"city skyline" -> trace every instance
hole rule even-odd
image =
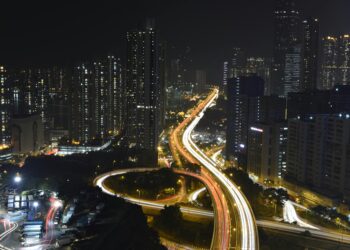
[[[171,1],[152,0],[131,2],[101,3],[33,3],[11,6],[7,3],[1,16],[0,67],[0,250],[36,248],[40,249],[169,250],[181,249],[244,250],[350,249],[350,34],[348,29],[350,2],[343,0],[329,1],[303,0]]]
[[[44,4],[34,3],[15,6],[9,2],[5,4],[7,11],[0,18],[3,25],[3,36],[7,39],[3,39],[0,43],[1,64],[16,66],[65,64],[72,61],[76,62],[90,59],[97,56],[103,56],[110,52],[125,59],[125,47],[124,34],[129,30],[135,27],[147,17],[154,17],[158,25],[162,38],[168,41],[170,45],[178,48],[176,53],[181,53],[188,45],[191,49],[192,57],[198,68],[207,70],[209,78],[212,82],[217,82],[221,79],[220,72],[221,63],[228,57],[234,47],[242,47],[245,51],[249,51],[249,56],[272,56],[273,36],[273,0],[263,1],[249,0],[251,1],[223,1],[218,4],[202,1],[167,3],[159,1],[138,2],[114,4],[104,2],[97,6],[87,3],[61,3],[53,8]],[[297,7],[305,18],[310,16],[320,19],[320,36],[331,35],[338,36],[350,32],[346,24],[350,21],[346,10],[350,8],[350,2],[343,0],[337,0],[338,5],[327,1],[319,1],[313,0],[308,2],[297,0]],[[332,13],[337,13],[337,18],[333,18]],[[312,7],[317,3],[317,8]],[[245,28],[241,29],[242,24]]]

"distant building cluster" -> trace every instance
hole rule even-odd
[[[235,47],[232,51],[231,58],[223,63],[223,78],[222,85],[226,86],[228,78],[236,77],[246,75],[256,74],[264,79],[265,83],[265,94],[269,95],[273,94],[286,97],[289,92],[294,92],[311,90],[316,89],[330,89],[337,84],[347,85],[350,81],[350,34],[343,34],[338,36],[330,35],[321,38],[319,32],[320,20],[317,18],[302,16],[293,0],[275,0],[274,23],[273,58],[266,58],[255,56],[247,56],[245,51],[240,48]]]
[[[223,88],[226,88],[228,81],[228,79],[237,77],[242,76],[256,75],[262,77],[266,85],[264,91],[264,93],[268,94],[268,88],[271,78],[271,59],[267,58],[259,57],[247,57],[242,49],[238,48],[233,49],[232,59],[223,63]]]
[[[319,19],[309,17],[303,18],[293,0],[275,0],[273,55],[272,59],[256,57],[247,57],[240,48],[233,48],[232,59],[223,63],[223,84],[228,102],[227,112],[226,159],[234,162],[236,166],[245,170],[254,178],[267,184],[279,184],[285,181],[308,187],[316,191],[338,199],[350,201],[350,188],[346,181],[349,176],[348,169],[350,165],[350,62],[350,35],[328,36],[320,38],[319,31]]]
[[[29,119],[36,119],[43,138],[40,143],[42,147],[45,143],[57,142],[63,137],[84,144],[96,138],[105,139],[121,128],[122,121],[121,112],[122,107],[121,92],[122,77],[120,60],[112,56],[108,56],[105,60],[86,63],[82,63],[70,70],[57,67],[43,70],[35,70],[31,69],[19,70],[3,70],[0,75],[4,82],[1,93],[3,93],[2,100],[6,105],[0,107],[3,109],[1,123],[2,130],[1,139],[2,144],[10,145],[22,152],[38,151],[40,147],[27,151],[20,145],[22,140],[16,135],[25,132],[21,129],[15,129],[22,126]],[[26,137],[30,136],[26,132]]]
[[[127,47],[125,64],[123,64],[120,58],[111,55],[95,60],[78,63],[72,68],[53,67],[46,69],[9,69],[4,66],[0,66],[0,145],[10,145],[17,152],[34,152],[38,150],[45,144],[60,143],[81,146],[102,145],[112,136],[121,135],[126,146],[149,150],[157,153],[158,138],[164,126],[165,106],[165,85],[163,48],[153,21],[148,21],[143,26],[127,33],[126,38]],[[36,146],[28,147],[24,142],[28,137],[34,138],[30,143]],[[29,126],[36,126],[37,130],[24,130]],[[35,120],[35,124],[29,122]],[[26,138],[22,137],[26,132]]]
[[[165,126],[165,119],[168,110],[175,117],[186,109],[183,100],[196,93],[208,90],[207,71],[193,67],[191,47],[186,47],[182,54],[178,49],[161,39],[153,19],[148,19],[142,24],[126,33],[126,41],[125,62],[121,57],[111,54],[93,59],[79,62],[67,67],[54,66],[46,68],[37,68],[15,69],[0,65],[0,143],[6,150],[1,150],[7,158],[9,148],[15,153],[23,153],[36,152],[48,145],[57,147],[61,155],[100,149],[113,137],[117,136],[124,147],[146,150],[156,159],[158,142],[158,138]]]
[[[222,87],[227,102],[226,159],[249,173],[251,177],[268,184],[286,181],[310,187],[317,191],[350,201],[350,187],[346,181],[349,176],[350,152],[350,34],[328,34],[320,36],[320,19],[302,15],[294,0],[276,0],[273,15],[274,25],[273,52],[271,57],[263,57],[249,54],[241,48],[235,46],[222,64]],[[156,161],[159,136],[168,123],[172,125],[186,117],[185,110],[210,88],[205,70],[193,66],[191,47],[187,47],[180,53],[178,49],[161,40],[153,20],[147,20],[144,24],[126,33],[125,61],[113,54],[78,63],[71,67],[52,67],[41,69],[12,69],[0,65],[0,158],[7,159],[11,152],[22,153],[39,151],[44,145],[57,145],[62,155],[105,149],[111,145],[111,138],[118,136],[120,143],[126,147],[144,150]]]

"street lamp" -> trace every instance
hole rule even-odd
[[[34,201],[33,203],[34,217],[35,219],[37,216],[37,209],[39,206],[39,202],[38,201]]]
[[[141,191],[138,189],[135,190],[138,192],[139,196],[140,199],[140,195]]]
[[[63,204],[62,203],[60,200],[55,200],[53,204],[54,207],[57,208],[62,207]]]
[[[14,178],[14,182],[16,183],[20,183],[22,180],[21,176],[20,176],[18,172]]]
[[[33,207],[36,209],[39,205],[40,204],[36,201],[33,202]]]
[[[342,244],[343,238],[343,231],[341,225],[342,227],[341,220],[338,216],[335,220],[335,221],[338,226],[339,230],[341,234],[340,244],[341,242]]]

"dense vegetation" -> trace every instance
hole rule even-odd
[[[165,250],[166,248],[161,245],[159,239],[158,235],[154,230],[149,228],[145,217],[140,207],[135,205],[130,204],[121,199],[117,199],[103,194],[102,193],[96,201],[95,197],[91,198],[93,193],[89,193],[90,197],[80,202],[77,213],[78,215],[73,220],[77,221],[81,217],[82,217],[85,211],[91,208],[91,202],[101,202],[105,205],[101,213],[97,215],[96,222],[86,228],[82,235],[79,236],[77,242],[73,244],[72,249],[97,249],[146,249]],[[82,199],[80,194],[80,200]]]
[[[288,195],[286,191],[282,189],[276,189],[272,188],[264,190],[263,187],[255,183],[249,178],[248,174],[238,169],[234,168],[228,168],[225,172],[232,180],[235,184],[239,186],[249,201],[256,217],[259,218],[266,218],[271,217],[275,215],[282,215],[282,200],[288,198]]]
[[[200,247],[210,248],[213,231],[213,222],[194,222],[186,221],[182,219],[182,214],[178,205],[174,205],[172,206],[166,206],[161,212],[159,216],[156,216],[153,225],[156,230],[162,235],[166,238],[172,239],[176,239],[176,242],[182,242],[186,244],[193,245]]]
[[[105,185],[119,193],[131,195],[135,197],[140,197],[146,199],[159,199],[167,197],[167,196],[176,194],[179,190],[180,187],[179,176],[170,169],[163,168],[157,171],[137,173],[129,173],[121,176],[117,176],[111,177],[106,180]]]

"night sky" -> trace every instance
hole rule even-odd
[[[230,57],[230,49],[236,45],[246,50],[248,55],[270,56],[272,52],[273,24],[273,0],[232,0],[228,1],[212,0],[199,0],[127,1],[97,1],[93,4],[86,1],[76,1],[72,3],[60,1],[33,1],[2,3],[0,17],[0,63],[12,66],[43,66],[53,64],[64,64],[86,59],[112,52],[121,57],[125,57],[125,32],[134,27],[146,17],[155,17],[163,38],[180,51],[187,46],[192,47],[192,54],[196,68],[209,70],[210,80],[218,80],[222,77],[218,67],[224,59]],[[296,0],[304,16],[312,16],[319,17],[321,21],[321,34],[336,34],[350,32],[350,0]]]

